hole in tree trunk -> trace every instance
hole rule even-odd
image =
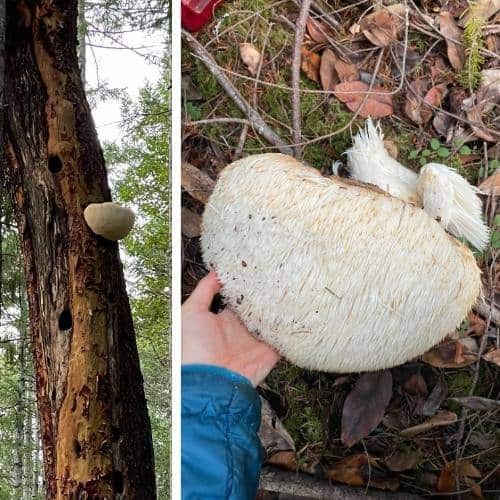
[[[72,319],[70,311],[66,309],[60,314],[58,323],[59,329],[64,331],[69,330],[72,326]]]
[[[75,453],[78,459],[79,457],[80,459],[82,452],[82,448],[80,443],[78,440],[74,440],[74,447]]]
[[[48,168],[50,172],[55,173],[61,171],[63,165],[61,159],[56,155],[50,155],[48,159]]]
[[[124,481],[122,472],[118,471],[119,470],[114,470],[112,474],[112,478],[113,488],[115,493],[122,493],[124,488]]]
[[[115,442],[118,441],[118,440],[120,436],[120,429],[116,426],[112,426],[111,429],[112,436],[112,440]]]

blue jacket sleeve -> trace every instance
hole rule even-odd
[[[182,369],[182,496],[183,500],[214,499],[255,499],[262,460],[262,452],[261,443],[257,433],[260,425],[261,402],[257,392],[247,378],[220,367],[205,365],[185,365]]]

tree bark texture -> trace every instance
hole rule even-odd
[[[77,0],[7,0],[6,64],[6,179],[16,212],[24,260],[37,386],[37,396],[44,461],[46,496],[51,499],[155,499],[154,461],[150,427],[130,310],[117,244],[94,235],[83,221],[83,210],[90,203],[109,201],[110,197],[103,157],[85,96],[77,61]]]

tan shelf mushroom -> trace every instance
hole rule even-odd
[[[102,203],[97,203],[89,204],[84,211],[84,218],[90,229],[96,234],[108,240],[117,241],[126,237],[130,232],[134,224],[135,219],[135,215],[130,209],[113,202],[106,202]]]

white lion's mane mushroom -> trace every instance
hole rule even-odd
[[[252,333],[274,347],[288,360],[304,368],[338,372],[368,371],[392,367],[422,354],[440,341],[460,324],[481,292],[480,271],[470,250],[443,230],[441,226],[420,208],[359,183],[321,176],[317,171],[283,154],[266,154],[248,157],[235,162],[224,169],[206,206],[203,218],[202,246],[205,263],[216,270],[223,286],[222,293],[230,308],[236,312]]]
[[[130,209],[113,202],[106,202],[102,203],[93,203],[88,205],[84,211],[84,219],[91,230],[96,234],[108,240],[116,241],[124,238],[129,234],[134,224],[135,219],[135,215]]]

